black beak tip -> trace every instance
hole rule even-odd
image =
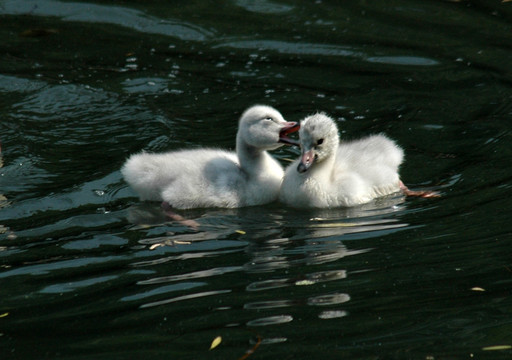
[[[307,167],[302,163],[299,163],[298,168],[297,166],[297,170],[299,173],[303,173],[307,171]]]

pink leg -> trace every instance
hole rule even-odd
[[[185,218],[178,214],[173,211],[171,207],[168,203],[164,201],[161,205],[162,208],[167,217],[184,225],[196,230],[198,229],[200,224],[194,220],[188,219]]]
[[[442,196],[437,191],[425,190],[419,191],[415,191],[411,190],[400,180],[399,179],[399,184],[400,188],[404,194],[404,195],[409,196],[414,196],[426,198],[438,197]]]

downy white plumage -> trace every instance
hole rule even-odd
[[[297,130],[299,126],[297,122],[286,122],[277,110],[269,106],[257,105],[246,110],[240,118],[236,142],[236,153],[213,148],[174,151],[160,154],[142,153],[132,155],[120,169],[126,181],[138,194],[141,200],[155,200],[167,202],[172,208],[183,209],[206,207],[215,207],[232,208],[264,204],[277,200],[284,172],[280,164],[266,152],[287,144],[294,143],[286,135]]]
[[[398,169],[403,159],[403,150],[387,137],[383,135],[373,135],[354,141],[340,142],[339,138],[338,129],[333,119],[321,112],[304,119],[301,123],[299,132],[301,147],[301,157],[289,166],[286,170],[280,194],[280,200],[289,205],[300,208],[323,208],[346,207],[364,204],[375,198],[401,191],[401,183],[398,173]]]

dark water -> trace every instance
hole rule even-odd
[[[110,1],[0,0],[0,137],[3,157],[0,184],[0,358],[39,359],[241,359],[252,349],[251,359],[506,359],[512,358],[512,210],[511,130],[512,110],[512,3],[496,1],[149,1]],[[359,208],[324,211],[298,211],[276,204],[235,210],[197,209],[182,214],[201,223],[198,231],[162,219],[158,204],[142,204],[122,180],[119,169],[129,154],[143,150],[163,151],[185,147],[216,146],[233,149],[237,118],[245,108],[258,102],[274,106],[293,122],[317,110],[326,111],[338,120],[344,138],[354,138],[383,131],[405,148],[407,160],[401,170],[403,180],[413,188],[431,187],[443,193],[440,199],[385,198]],[[297,148],[281,148],[273,154],[285,165],[298,154]],[[221,344],[209,352],[210,343],[221,335]]]

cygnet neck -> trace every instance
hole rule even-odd
[[[252,146],[246,143],[242,138],[238,136],[236,144],[236,152],[238,156],[241,168],[245,171],[250,174],[260,174],[265,167],[265,159],[269,156],[267,152],[263,149]]]

